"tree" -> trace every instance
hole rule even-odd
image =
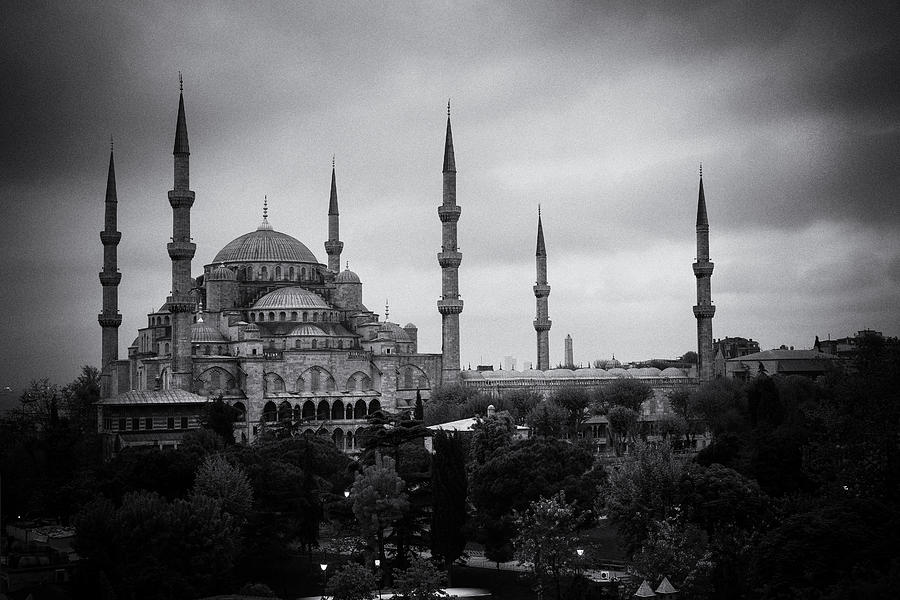
[[[693,351],[688,351],[682,355],[680,359],[683,362],[696,365],[698,362],[698,356],[697,352]]]
[[[617,456],[621,456],[623,453],[627,439],[633,439],[637,428],[638,418],[638,413],[632,409],[624,406],[613,406],[607,415],[609,423],[611,435]]]
[[[347,563],[332,576],[328,585],[327,594],[332,596],[332,600],[372,600],[375,596],[374,590],[378,582],[370,569],[357,563]]]
[[[202,420],[203,426],[219,435],[223,440],[226,446],[235,444],[234,435],[234,424],[238,417],[239,411],[224,402],[222,397],[219,396],[206,406],[206,412]]]
[[[220,455],[212,455],[206,457],[197,470],[191,496],[201,495],[216,499],[221,503],[222,509],[232,515],[238,523],[242,523],[247,517],[253,504],[253,490],[245,472],[241,467],[233,464]]]
[[[416,397],[414,411],[414,420],[421,421],[424,419],[424,409],[423,402],[421,396],[420,390],[416,389]]]
[[[376,456],[376,464],[365,467],[356,477],[351,490],[351,496],[353,500],[353,510],[360,527],[360,533],[382,562],[386,564],[385,548],[386,530],[400,520],[409,509],[409,501],[405,490],[405,483],[396,472],[393,460],[389,457]]]
[[[440,431],[433,438],[435,452],[432,465],[433,491],[433,500],[431,530],[431,544],[432,556],[441,560],[447,573],[447,580],[451,581],[451,569],[453,562],[461,556],[466,545],[465,528],[467,517],[467,482],[465,458],[465,449],[459,436]]]
[[[575,506],[565,503],[565,492],[559,492],[548,499],[542,498],[532,502],[526,511],[515,516],[518,533],[513,543],[520,563],[531,563],[538,578],[552,577],[555,584],[557,600],[560,598],[560,578],[564,571],[570,567],[576,555],[575,550],[578,544],[576,532],[580,522]]]
[[[527,416],[533,408],[543,402],[543,398],[540,394],[529,389],[517,389],[502,398],[502,403],[505,410],[509,411],[514,421],[518,425],[525,424]]]
[[[638,379],[620,378],[599,389],[595,403],[594,412],[602,413],[614,406],[623,406],[640,413],[643,403],[653,398],[654,392],[650,385]]]
[[[567,414],[567,420],[566,424],[570,437],[575,438],[583,425],[588,415],[588,408],[592,405],[592,400],[589,394],[583,388],[565,387],[556,392],[552,397],[552,402],[563,408]]]
[[[636,551],[647,538],[651,523],[655,521],[662,521],[671,516],[680,499],[680,482],[683,469],[682,463],[675,457],[670,446],[664,442],[654,446],[638,442],[634,454],[634,460],[623,464],[608,475],[608,485],[603,487],[598,502],[597,511],[607,513],[628,545],[630,553]]]
[[[72,427],[84,435],[97,434],[97,417],[95,404],[100,398],[100,373],[98,369],[92,366],[84,365],[81,369],[80,375],[62,390],[63,410]]]
[[[484,464],[499,451],[512,443],[512,436],[516,429],[508,414],[495,414],[486,418],[477,418],[473,428],[473,434],[470,449],[472,460],[477,464]]]
[[[693,524],[682,522],[679,518],[671,517],[662,521],[652,521],[648,530],[649,535],[632,559],[634,567],[639,577],[651,581],[659,581],[666,576],[683,596],[700,600],[709,597],[712,591],[712,578],[715,565],[714,555],[710,548],[702,531]]]
[[[435,600],[447,596],[443,589],[446,584],[443,573],[439,570],[427,559],[420,557],[415,557],[406,570],[394,570],[395,594],[403,600]]]
[[[526,418],[526,423],[531,429],[532,435],[540,437],[561,438],[566,428],[566,423],[569,417],[567,411],[552,401],[544,401],[533,408]]]

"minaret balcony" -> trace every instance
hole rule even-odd
[[[188,312],[193,313],[196,307],[192,298],[186,294],[178,294],[176,295],[168,296],[166,300],[166,307],[171,313]]]
[[[552,324],[552,320],[546,319],[541,320],[537,320],[533,321],[534,328],[537,332],[548,331],[551,329]]]
[[[190,208],[193,204],[195,199],[195,193],[190,190],[170,190],[168,193],[168,198],[172,208],[186,207]]]
[[[461,212],[461,207],[454,205],[442,205],[438,207],[438,212],[439,218],[442,223],[451,222],[456,222],[459,220]]]
[[[101,271],[99,274],[99,278],[102,286],[118,286],[121,280],[122,275],[118,272],[111,272]]]
[[[117,231],[100,231],[100,237],[101,241],[104,246],[114,245],[118,245],[121,239],[121,232]]]
[[[460,314],[463,309],[463,300],[457,298],[455,299],[444,299],[438,300],[437,304],[438,310],[441,315]]]
[[[167,244],[167,250],[169,255],[172,260],[178,260],[193,259],[196,249],[196,244],[189,242],[171,242]]]
[[[462,253],[457,251],[442,251],[437,254],[439,265],[443,268],[458,268],[461,263],[462,257]]]
[[[707,318],[712,319],[716,311],[716,307],[712,305],[694,305],[693,310],[694,314],[697,319],[702,319]]]
[[[328,255],[333,255],[341,253],[343,248],[343,242],[336,240],[329,240],[325,242],[324,246]]]
[[[537,284],[533,286],[534,294],[537,298],[545,298],[549,296],[551,288],[548,284]]]
[[[114,314],[98,313],[98,321],[101,327],[119,327],[122,321],[122,317],[119,313]]]
[[[714,267],[714,263],[707,261],[702,262],[697,262],[693,263],[693,270],[696,277],[709,277],[713,272]]]

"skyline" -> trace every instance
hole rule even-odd
[[[891,25],[899,9],[886,3],[857,10],[849,3],[748,6],[725,2],[639,8],[623,5],[389,4],[140,5],[48,3],[12,9],[4,49],[4,125],[0,188],[8,216],[1,225],[4,347],[0,385],[18,388],[43,375],[62,385],[76,376],[80,365],[100,362],[100,243],[110,134],[115,140],[120,243],[120,359],[150,312],[162,305],[170,287],[170,263],[165,248],[171,229],[172,146],[178,97],[178,71],[182,71],[191,153],[195,277],[228,241],[257,228],[266,196],[272,227],[299,239],[324,263],[332,160],[335,156],[344,261],[362,278],[365,304],[383,317],[388,300],[392,321],[418,325],[420,351],[440,352],[439,269],[441,172],[447,97],[451,99],[460,220],[461,365],[498,364],[505,355],[536,363],[534,281],[537,208],[541,204],[548,265],[551,367],[563,361],[564,338],[573,335],[575,363],[616,356],[622,361],[674,357],[696,348],[694,257],[698,170],[701,161],[710,226],[714,339],[736,335],[756,339],[764,350],[781,345],[810,348],[815,337],[842,337],[868,327],[897,336],[900,318],[893,305],[900,289],[896,164],[900,148],[900,91],[895,80],[900,45]]]

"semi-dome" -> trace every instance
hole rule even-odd
[[[261,298],[254,304],[253,309],[330,309],[329,305],[318,295],[299,286],[289,286],[274,290]]]
[[[360,279],[356,273],[348,269],[345,269],[336,275],[335,279],[335,283],[361,283]]]
[[[378,337],[391,339],[400,342],[408,342],[412,341],[407,333],[396,323],[386,321],[381,324],[378,330]]]
[[[222,264],[221,265],[212,270],[207,280],[210,281],[232,281],[237,279],[234,271]]]
[[[290,262],[313,263],[318,264],[318,261],[311,251],[303,243],[289,235],[262,227],[254,231],[243,235],[230,242],[213,259],[212,263],[259,262]]]
[[[315,325],[307,324],[301,324],[294,328],[288,335],[293,336],[314,336],[319,337],[328,335],[324,331]]]
[[[220,331],[212,325],[201,320],[191,325],[191,342],[196,343],[221,343],[227,341]]]

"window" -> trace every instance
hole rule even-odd
[[[221,382],[221,374],[218,370],[214,370],[210,376],[210,385],[213,389],[217,389],[222,387]]]
[[[289,270],[289,278],[290,280],[294,280],[295,276],[295,269],[294,267],[290,267]]]
[[[308,314],[307,312],[303,312],[302,315],[302,319],[305,323],[308,319]]]
[[[268,320],[270,321],[274,321],[275,319],[275,313],[273,312],[269,312],[268,315]]]
[[[282,276],[282,271],[280,266],[276,266],[275,271],[275,279],[281,280]]]
[[[145,419],[145,423],[144,425],[146,430],[152,430],[153,428],[153,418],[151,417],[146,417]]]
[[[108,417],[104,417],[103,422],[103,426],[104,430],[112,430],[112,426],[113,422],[112,418]]]
[[[133,417],[132,420],[131,429],[135,431],[139,430],[140,428],[140,419],[136,417]]]
[[[282,311],[282,312],[279,313],[279,320],[284,321],[286,320],[286,313]]]
[[[301,268],[301,279],[304,280],[306,279],[306,271],[305,267],[303,268]]]
[[[257,355],[257,350],[258,349],[254,348],[252,350],[252,355]]]
[[[311,346],[312,349],[316,349],[317,347],[317,341],[316,339],[312,339]]]
[[[121,432],[122,431],[126,430],[127,420],[124,418],[119,418],[118,421],[118,428]]]
[[[187,416],[183,416],[182,418],[181,416],[181,428],[183,429],[187,429],[188,427],[188,422],[189,420]]]
[[[175,418],[173,417],[168,417],[167,420],[167,428],[170,429],[174,429],[175,427]]]
[[[291,319],[292,321],[296,321],[298,317],[298,315],[297,311],[292,311],[291,314]]]

